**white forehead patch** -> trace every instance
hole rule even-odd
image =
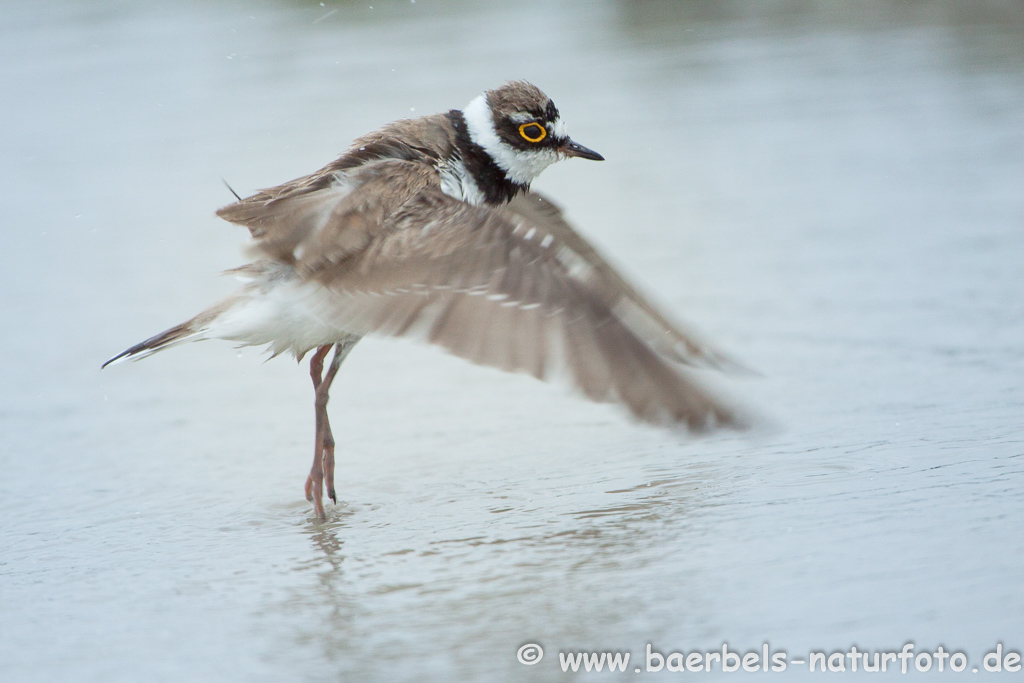
[[[563,138],[568,137],[568,135],[564,121],[558,116],[552,124],[552,132],[555,137],[560,139]]]
[[[491,110],[483,94],[472,100],[462,112],[466,121],[471,140],[482,148],[505,173],[506,179],[519,184],[528,185],[548,166],[560,159],[558,153],[549,147],[535,150],[517,150],[500,139],[494,127]]]

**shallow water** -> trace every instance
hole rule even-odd
[[[1013,3],[716,4],[611,1],[588,3],[586,13],[552,3],[210,3],[13,2],[0,20],[4,241],[0,267],[0,679],[5,681],[562,680],[558,652],[630,651],[626,679],[660,677],[643,671],[645,650],[785,650],[791,660],[811,651],[961,649],[975,668],[993,647],[1024,649],[1024,493],[1024,13]],[[608,157],[602,165],[573,160],[551,169],[538,181],[621,267],[672,311],[762,373],[762,378],[721,378],[716,385],[764,413],[778,428],[751,438],[726,434],[693,441],[631,424],[615,408],[585,404],[555,387],[481,368],[413,344],[366,339],[342,368],[330,408],[339,443],[339,504],[317,525],[300,493],[312,450],[312,398],[304,368],[211,341],[99,372],[104,359],[201,309],[233,286],[215,273],[239,264],[244,231],[219,222],[211,212],[231,199],[221,177],[243,194],[317,169],[357,135],[396,118],[460,107],[480,91],[513,77],[528,77],[555,98],[575,138]],[[527,642],[544,646],[544,660],[527,668],[515,656]]]

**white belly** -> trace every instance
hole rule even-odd
[[[288,266],[274,264],[273,272],[261,276],[238,295],[238,301],[209,324],[202,337],[224,339],[257,346],[268,345],[274,355],[289,351],[299,356],[316,347],[337,343],[359,337],[337,326],[315,310],[314,302],[323,300],[326,290],[318,283],[301,281]]]

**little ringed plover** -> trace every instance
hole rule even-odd
[[[326,410],[330,387],[341,363],[363,335],[414,336],[470,361],[547,380],[561,376],[592,401],[620,403],[639,421],[700,431],[715,427],[744,427],[741,413],[702,387],[681,365],[727,368],[731,361],[671,321],[619,275],[548,199],[530,189],[531,182],[553,162],[572,157],[601,161],[603,156],[571,140],[554,102],[530,82],[514,81],[476,97],[464,109],[392,123],[355,141],[344,155],[312,174],[257,193],[218,210],[219,217],[250,229],[252,262],[230,272],[248,281],[239,291],[196,316],[122,352],[103,365],[142,357],[184,342],[215,338],[268,347],[273,355],[290,352],[300,361],[310,351],[316,422],[314,461],[304,489],[319,518],[324,518],[323,485],[334,501],[334,441]],[[325,372],[325,361],[331,348],[335,352]]]

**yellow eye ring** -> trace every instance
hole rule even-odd
[[[537,143],[543,140],[547,135],[547,131],[545,127],[536,122],[530,122],[519,125],[519,133],[524,139],[532,143]]]

